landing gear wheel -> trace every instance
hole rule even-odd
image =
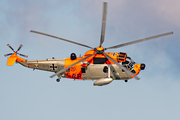
[[[128,80],[125,80],[125,82],[128,82]]]
[[[60,79],[56,79],[57,82],[60,82]]]

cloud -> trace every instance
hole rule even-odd
[[[160,18],[164,20],[168,23],[177,27],[178,27],[179,30],[180,28],[180,18],[179,13],[180,15],[180,9],[179,7],[180,1],[176,0],[171,0],[173,1],[167,0],[158,0],[157,3],[153,4],[156,6],[157,10],[157,14]]]

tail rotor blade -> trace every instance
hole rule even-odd
[[[6,57],[10,55],[12,55],[12,53],[7,54],[3,55]]]
[[[21,49],[23,45],[21,43],[20,45],[16,52],[17,52]]]
[[[140,78],[136,76],[123,66],[121,65],[109,56],[105,53],[104,54],[107,58],[118,66],[122,69],[127,73],[130,75],[132,75],[135,79],[139,80]]]
[[[27,58],[29,56],[22,54],[18,53],[18,52],[22,47],[24,45],[20,44],[20,45],[16,52],[14,50],[8,43],[7,45],[11,50],[12,48],[12,50],[14,53],[5,54],[4,56],[6,57],[7,56],[15,54],[15,55],[18,54],[19,55]]]
[[[107,11],[107,4],[108,3],[104,2],[103,7],[103,15],[102,22],[101,35],[100,42],[100,46],[103,44],[105,35],[106,19]]]
[[[28,58],[28,57],[29,56],[25,55],[18,53],[18,55]]]
[[[13,52],[15,52],[13,48],[8,44],[6,45],[11,49],[12,49]]]

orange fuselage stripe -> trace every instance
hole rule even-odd
[[[73,66],[69,69],[65,71],[66,76],[67,78],[76,79],[81,79],[82,81],[83,78],[81,68],[81,62]],[[83,59],[81,57],[77,57],[77,59],[73,60],[69,59],[71,58],[66,58],[65,61],[65,68],[80,60]]]

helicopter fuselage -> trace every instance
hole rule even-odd
[[[71,67],[67,70],[57,75],[58,77],[74,79],[85,80],[95,80],[108,77],[108,67],[110,67],[110,77],[114,80],[127,80],[133,78],[133,76],[129,75],[115,64],[113,63],[104,56],[100,54],[95,54],[95,55]],[[36,60],[30,60],[18,62],[22,65],[29,68],[48,71],[52,72],[56,72],[55,73],[69,66],[94,52],[95,51],[91,50],[87,52],[86,53],[85,55],[81,57],[77,57],[73,58],[72,56],[68,58],[62,59],[54,59]],[[130,57],[129,56],[128,58],[126,53],[119,52],[121,53],[106,53],[110,56],[120,64],[127,68],[129,70],[135,75],[139,74],[139,73],[141,69],[141,64],[138,64],[133,61],[132,62]]]

